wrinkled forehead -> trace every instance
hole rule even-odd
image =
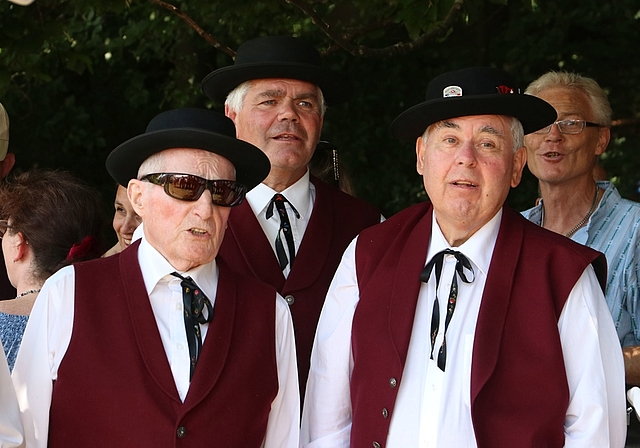
[[[479,132],[506,132],[509,128],[509,122],[513,118],[499,115],[470,115],[443,120],[434,124],[435,128],[446,128],[469,129]]]
[[[250,85],[249,90],[252,94],[261,96],[263,95],[280,96],[284,96],[288,94],[312,96],[318,97],[321,89],[315,84],[305,81],[295,79],[283,78],[267,78],[263,79],[258,79],[250,81]]]
[[[149,174],[153,172],[168,172],[190,174],[196,175],[208,179],[218,179],[235,180],[235,168],[229,160],[218,154],[206,150],[190,148],[172,148],[160,152],[150,157],[141,165],[141,169],[147,165],[145,174]]]
[[[574,116],[583,118],[592,119],[593,112],[591,103],[589,98],[585,92],[577,88],[565,87],[550,87],[539,92],[536,96],[550,103],[557,111],[559,120],[563,119],[569,116]]]

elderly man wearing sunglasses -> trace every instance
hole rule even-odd
[[[296,447],[298,442],[299,399],[293,328],[287,303],[272,287],[230,271],[226,264],[216,259],[231,208],[243,202],[245,192],[263,180],[270,170],[267,157],[257,148],[236,138],[234,124],[221,114],[199,109],[177,109],[157,115],[144,133],[121,144],[107,157],[107,169],[117,182],[128,187],[128,195],[135,212],[143,218],[142,237],[118,255],[62,269],[45,283],[25,334],[14,372],[28,447],[113,446],[157,447],[163,446]]]

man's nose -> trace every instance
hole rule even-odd
[[[299,115],[293,99],[285,98],[279,106],[278,115],[279,120],[287,120],[297,122],[299,121]]]
[[[211,192],[207,188],[198,199],[194,203],[193,208],[193,212],[197,215],[202,219],[209,219],[213,214],[213,209],[218,206],[213,204]]]
[[[456,153],[456,163],[458,164],[471,166],[477,164],[476,149],[472,141],[468,141],[461,144]]]
[[[560,132],[560,130],[559,126],[555,123],[553,123],[548,134],[546,134],[546,140],[555,141],[561,140],[564,139],[564,134]]]

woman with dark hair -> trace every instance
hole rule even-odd
[[[112,224],[118,240],[114,246],[106,252],[103,256],[109,256],[120,252],[125,249],[131,244],[134,232],[141,222],[141,218],[133,209],[127,195],[127,189],[121,185],[117,185],[116,194],[114,202],[114,215]]]
[[[59,269],[72,263],[100,257],[102,252],[101,233],[103,222],[102,208],[98,194],[78,179],[66,172],[41,170],[32,170],[19,175],[3,183],[0,187],[0,235],[8,276],[18,293],[14,300],[0,301],[0,336],[11,370],[13,365],[32,306],[45,280]]]

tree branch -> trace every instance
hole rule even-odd
[[[450,10],[444,20],[434,28],[410,42],[401,42],[384,48],[374,49],[361,45],[353,45],[339,33],[333,31],[331,28],[305,0],[284,0],[288,3],[292,4],[302,10],[312,21],[316,26],[341,47],[350,53],[355,56],[370,57],[386,57],[396,55],[405,54],[420,48],[430,41],[436,39],[445,35],[453,25],[458,17],[462,8],[464,0],[455,0]]]
[[[324,21],[310,5],[303,0],[285,0],[287,3],[292,4],[301,10],[311,19],[313,23],[331,39],[347,51],[353,54],[353,46],[349,44],[346,40],[336,33],[332,32],[329,25]]]
[[[228,47],[219,43],[215,38],[205,31],[192,19],[186,14],[173,5],[160,0],[149,0],[152,2],[162,7],[175,14],[192,28],[204,39],[215,48],[229,55],[233,58],[235,58],[235,51]]]
[[[368,57],[386,57],[405,54],[420,48],[428,42],[444,36],[451,28],[460,14],[464,0],[455,0],[445,19],[431,30],[427,32],[410,42],[400,42],[390,46],[376,49],[361,45],[354,45],[350,42],[359,35],[365,34],[369,31],[387,26],[390,22],[386,20],[353,30],[349,33],[334,31],[318,14],[311,5],[304,0],[284,0],[302,10],[324,34],[338,45],[332,45],[324,54],[335,52],[339,47],[355,56]],[[210,44],[215,48],[235,58],[235,51],[219,42],[212,36],[201,28],[193,19],[173,5],[162,0],[149,0],[176,15],[185,22]]]

